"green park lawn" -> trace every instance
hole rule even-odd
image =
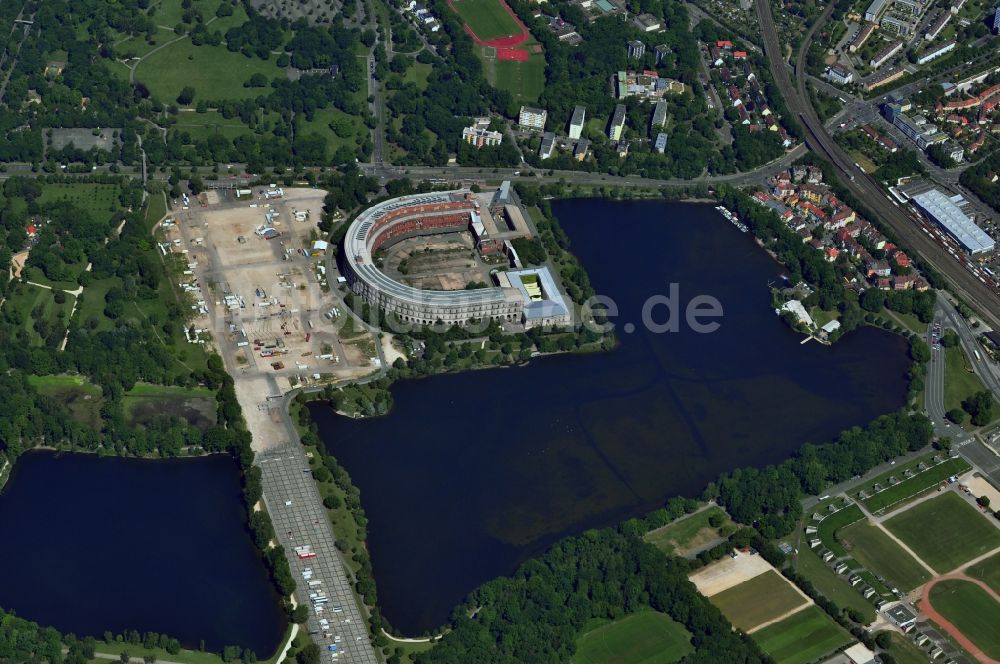
[[[839,607],[856,610],[862,613],[868,622],[875,618],[875,610],[873,605],[865,599],[861,593],[847,582],[846,578],[837,574],[811,549],[806,546],[801,546],[794,562],[796,572],[810,581],[819,592]]]
[[[1000,594],[1000,552],[987,559],[968,568],[965,573],[969,577],[984,581],[989,586],[996,592]]]
[[[881,530],[866,520],[843,529],[840,533],[841,538],[849,545],[849,551],[852,556],[868,569],[884,577],[903,591],[909,591],[931,579],[930,573],[925,569],[907,552]]]
[[[89,213],[94,220],[108,220],[117,212],[121,210],[120,196],[120,189],[117,185],[111,184],[77,183],[51,183],[43,185],[38,201],[40,206],[59,201],[69,201]]]
[[[967,368],[968,364],[961,348],[957,346],[941,349],[945,354],[946,364],[944,386],[944,410],[960,409],[963,401],[974,394],[985,389],[982,382],[978,376]]]
[[[851,641],[850,635],[815,606],[811,606],[775,624],[771,625],[752,634],[752,639],[779,664],[806,664],[816,660]]]
[[[255,57],[247,57],[237,52],[231,52],[224,46],[194,46],[189,39],[185,39],[163,48],[142,61],[136,68],[135,79],[145,84],[152,94],[164,103],[174,103],[182,88],[189,85],[195,89],[194,105],[200,100],[210,101],[250,98],[270,93],[270,88],[246,88],[243,83],[256,73],[261,73],[270,80],[285,74],[275,66],[273,54],[267,61]]]
[[[709,519],[715,515],[723,518],[723,525],[731,523],[726,514],[721,508],[714,506],[700,512],[682,518],[661,528],[657,529],[646,534],[645,539],[669,555],[678,549],[687,549],[712,540],[719,536],[718,529],[709,525]]]
[[[403,77],[404,83],[414,83],[420,91],[426,90],[429,75],[433,68],[433,65],[428,63],[427,64],[414,61],[412,65],[407,70]]]
[[[521,33],[520,27],[498,0],[454,0],[453,5],[460,17],[475,33],[480,39],[485,41],[497,38]]]
[[[73,307],[74,299],[72,295],[66,295],[64,304],[57,304],[52,290],[17,281],[15,286],[7,296],[3,306],[5,315],[20,321],[20,326],[25,332],[31,346],[42,346],[45,341],[35,329],[35,320],[43,320],[50,326],[55,326],[60,323],[60,314],[62,314],[61,326],[69,325],[69,317]]]
[[[577,652],[571,661],[575,664],[672,664],[693,650],[689,634],[684,627],[665,614],[650,610],[644,610],[621,619],[601,624],[586,631],[576,639]]]
[[[921,559],[941,574],[947,573],[1000,545],[1000,531],[975,508],[952,490],[919,504],[884,522],[886,527],[909,546]]]
[[[746,631],[775,618],[807,602],[786,579],[772,569],[738,585],[710,597],[710,601],[719,608],[735,627]]]
[[[930,601],[934,608],[956,627],[988,656],[994,659],[1000,659],[1000,631],[997,627],[1000,623],[1000,607],[986,591],[974,584],[966,581],[949,579],[938,583],[930,590]]]

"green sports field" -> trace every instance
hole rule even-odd
[[[495,69],[493,84],[499,89],[506,90],[512,94],[516,102],[536,102],[544,88],[546,62],[543,55],[532,53],[527,61],[511,61],[497,60],[494,65]]]
[[[965,573],[969,577],[983,581],[996,592],[1000,594],[1000,552],[987,559],[979,563],[968,568]]]
[[[672,664],[693,650],[690,641],[690,635],[683,626],[662,613],[649,610],[633,614],[624,618],[597,626],[582,634],[576,641],[577,651],[572,660],[574,664]]]
[[[850,526],[840,531],[840,537],[850,545],[850,554],[867,568],[884,577],[903,591],[908,591],[930,580],[931,574],[891,538],[875,526],[863,521]]]
[[[1000,622],[1000,607],[987,592],[975,584],[965,581],[948,579],[940,582],[931,589],[930,600],[933,607],[990,657],[994,659],[1000,659],[1000,629],[996,629]]]
[[[837,533],[843,528],[864,519],[864,515],[861,510],[855,503],[850,506],[824,518],[818,525],[818,535],[824,546],[839,557],[843,556],[846,552],[839,542]],[[815,522],[810,520],[807,524],[811,525]]]
[[[710,597],[710,601],[718,607],[734,626],[746,631],[775,618],[807,602],[787,580],[775,571],[771,570],[750,579],[734,587]]]
[[[481,40],[486,41],[501,37],[520,34],[522,31],[520,27],[498,0],[454,0],[452,4],[461,18]]]
[[[752,638],[760,647],[780,664],[806,664],[817,659],[852,641],[850,635],[815,606],[811,606],[777,623],[752,634]]]
[[[909,546],[921,559],[941,574],[946,573],[1000,545],[1000,531],[972,506],[956,493],[950,491],[919,504],[885,522],[886,527]]]

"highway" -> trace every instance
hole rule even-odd
[[[767,57],[776,83],[790,111],[794,114],[806,133],[806,143],[816,153],[831,163],[841,173],[844,186],[871,210],[909,250],[946,278],[952,290],[979,312],[990,326],[1000,330],[1000,302],[992,291],[930,238],[925,236],[904,210],[889,201],[878,183],[858,168],[833,140],[811,106],[805,86],[806,79],[805,58],[816,30],[829,18],[835,5],[831,4],[813,24],[802,43],[795,66],[796,88],[792,85],[781,50],[781,45],[772,14],[769,0],[755,0]]]

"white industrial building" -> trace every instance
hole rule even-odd
[[[962,210],[957,203],[964,199],[959,195],[950,197],[940,190],[933,189],[913,196],[911,200],[924,214],[929,219],[933,221],[950,235],[972,256],[991,251],[995,248],[995,240],[984,231],[969,217]]]

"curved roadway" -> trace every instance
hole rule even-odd
[[[892,203],[882,191],[879,184],[855,165],[853,160],[835,143],[812,108],[806,93],[805,58],[816,30],[830,17],[834,7],[830,4],[809,30],[799,50],[795,66],[796,88],[789,78],[769,0],[755,0],[756,7],[767,57],[777,85],[783,96],[790,111],[795,114],[806,133],[806,143],[812,150],[832,164],[843,176],[843,184],[891,229],[893,233],[925,262],[947,278],[952,289],[978,311],[993,328],[1000,329],[1000,302],[995,294],[930,238],[924,234],[904,210]]]

